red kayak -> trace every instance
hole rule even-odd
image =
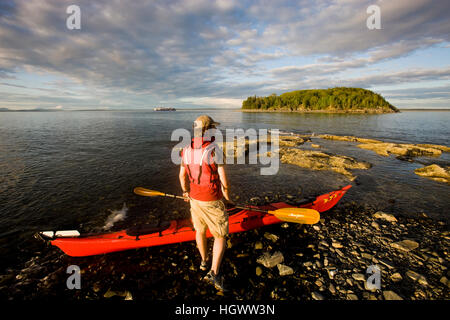
[[[92,234],[82,235],[77,231],[38,232],[39,236],[46,240],[50,240],[51,244],[58,247],[69,256],[78,257],[95,255],[140,248],[149,247],[195,240],[195,233],[190,219],[183,219],[181,220],[173,220],[162,226],[140,226],[120,231],[100,234]],[[243,210],[234,208],[229,210],[229,232],[233,233],[246,231],[264,226],[283,222],[271,214],[254,211],[251,208]],[[313,201],[298,206],[301,208],[313,209],[319,212],[323,212],[328,210],[337,204],[342,197],[351,187],[351,184],[341,189],[319,196]],[[263,206],[251,207],[256,209],[273,210],[290,207],[294,206],[281,202]],[[207,238],[212,236],[207,230]]]

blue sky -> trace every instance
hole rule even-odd
[[[383,0],[300,1],[169,0],[161,1],[77,0],[3,0],[0,4],[0,108],[21,109],[47,108],[68,110],[79,109],[139,109],[157,106],[238,108],[249,95],[261,96],[295,90],[341,86],[363,87],[382,94],[389,102],[400,108],[450,108],[450,1],[424,0]],[[81,8],[81,30],[69,30],[66,26],[66,8],[74,3]],[[381,29],[370,30],[366,24],[370,4],[380,7]]]

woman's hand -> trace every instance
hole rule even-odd
[[[187,202],[189,202],[189,192],[185,191],[187,192],[183,192],[183,197],[185,197],[184,201]]]

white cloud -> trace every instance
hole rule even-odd
[[[446,66],[439,70],[425,69],[407,70],[400,64],[385,74],[375,74],[367,72],[369,68],[387,60],[400,59],[419,50],[440,44],[447,45],[449,40],[450,21],[447,16],[450,11],[450,2],[426,0],[368,1],[308,1],[269,1],[183,0],[140,2],[98,0],[94,2],[86,0],[77,1],[82,13],[82,30],[70,32],[65,26],[66,8],[73,0],[17,0],[13,6],[0,6],[0,79],[13,85],[21,85],[11,80],[26,69],[30,75],[51,74],[78,86],[71,90],[71,97],[64,97],[61,85],[56,99],[49,95],[34,95],[46,105],[67,105],[89,101],[89,106],[110,102],[112,106],[145,105],[169,99],[201,105],[238,106],[238,101],[254,94],[261,95],[284,90],[315,86],[332,86],[342,84],[351,84],[369,87],[384,83],[396,83],[409,82],[413,79],[442,81],[448,78]],[[378,4],[381,8],[382,30],[368,30],[365,21],[367,17],[366,9],[369,4]],[[347,71],[359,72],[361,76],[349,78]],[[24,88],[23,97],[33,95]],[[0,99],[0,104],[7,99],[4,94]],[[300,64],[303,58],[308,64]],[[73,97],[79,92],[81,98]]]

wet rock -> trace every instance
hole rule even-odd
[[[382,141],[371,139],[361,138],[353,136],[341,136],[325,134],[324,135],[320,135],[317,137],[324,139],[330,140],[345,141],[353,142],[368,143],[382,143]]]
[[[438,165],[434,164],[421,168],[419,168],[414,170],[415,174],[420,175],[418,176],[426,177],[439,182],[443,182],[449,184],[450,184],[450,166],[443,168]]]
[[[416,242],[411,240],[403,240],[398,242],[392,243],[391,244],[392,247],[402,251],[408,252],[417,248],[420,245]]]
[[[354,169],[370,169],[372,165],[366,162],[358,161],[351,157],[339,155],[331,155],[323,152],[288,148],[281,148],[279,152],[281,162],[295,165],[314,170],[330,170],[345,175],[348,179],[353,180],[356,178],[349,170]]]
[[[398,294],[393,291],[383,291],[383,296],[385,300],[403,300],[403,298],[398,295]]]
[[[391,222],[397,222],[397,218],[395,218],[395,216],[391,214],[385,213],[381,211],[377,211],[373,216],[374,218],[379,219],[380,219]]]
[[[385,143],[384,143],[370,143],[362,144],[358,145],[359,148],[373,151],[382,156],[388,156],[391,154],[393,154],[405,157],[432,156],[439,156],[443,153],[439,148],[429,147],[425,147],[412,144]]]
[[[311,147],[316,148],[320,148],[321,146],[317,144],[311,144]]]
[[[278,264],[277,266],[279,271],[279,275],[282,276],[290,275],[294,273],[294,270],[290,267],[282,264]]]
[[[282,253],[278,251],[271,255],[267,252],[266,252],[261,256],[257,259],[257,262],[263,265],[268,268],[272,268],[278,264],[282,263],[284,261],[284,257]]]

